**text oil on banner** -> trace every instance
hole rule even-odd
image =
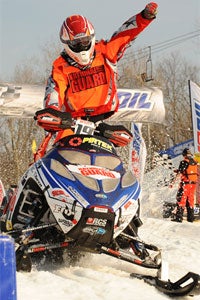
[[[121,121],[142,123],[146,122],[153,123],[162,123],[165,116],[165,112],[163,100],[163,93],[158,87],[145,88],[147,87],[139,89],[117,89],[117,95],[119,99],[119,111],[109,118],[110,121]],[[0,115],[5,116],[13,116],[23,118],[33,118],[36,110],[42,109],[44,96],[45,88],[44,86],[32,85],[24,85],[20,87],[7,84],[1,88],[0,95]]]

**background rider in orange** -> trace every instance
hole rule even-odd
[[[188,148],[185,148],[182,153],[184,159],[180,162],[179,167],[176,171],[177,175],[181,174],[180,175],[181,180],[179,186],[179,187],[176,198],[177,202],[177,209],[176,214],[172,216],[172,221],[181,222],[182,222],[183,218],[183,213],[186,206],[187,212],[187,221],[189,222],[193,222],[194,220],[194,206],[195,196],[197,177],[197,163],[194,159],[191,152]]]

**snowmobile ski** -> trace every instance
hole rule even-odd
[[[172,297],[183,296],[187,295],[192,296],[200,295],[200,275],[197,274],[192,272],[188,272],[187,274],[175,282],[169,281],[171,280],[165,281],[160,279],[156,276],[145,275],[141,274],[133,273],[130,274],[130,277],[139,279],[144,280],[144,282],[156,288],[161,292],[167,295]]]

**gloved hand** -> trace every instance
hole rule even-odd
[[[149,2],[151,3],[147,4],[145,8],[142,12],[142,14],[145,19],[151,19],[155,18],[157,13],[157,9],[158,5],[154,2]]]
[[[34,118],[37,122],[37,124],[47,131],[52,132],[54,132],[62,130],[71,128],[72,122],[72,118],[70,113],[68,112],[62,112],[55,109],[48,107],[50,108],[45,108],[36,112]]]
[[[104,123],[100,123],[96,129],[100,134],[101,135],[105,137],[110,141],[117,147],[120,147],[125,146],[132,141],[133,137],[132,133],[126,128],[122,125],[111,125]]]

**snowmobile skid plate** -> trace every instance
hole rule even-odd
[[[170,280],[166,281],[160,280],[157,276],[141,275],[143,274],[132,273],[129,275],[133,278],[142,279],[146,283],[152,286],[153,286],[163,293],[168,295],[172,297],[183,296],[187,295],[191,296],[200,295],[200,275],[197,274],[192,272],[188,272],[187,274],[175,282],[171,282]]]

